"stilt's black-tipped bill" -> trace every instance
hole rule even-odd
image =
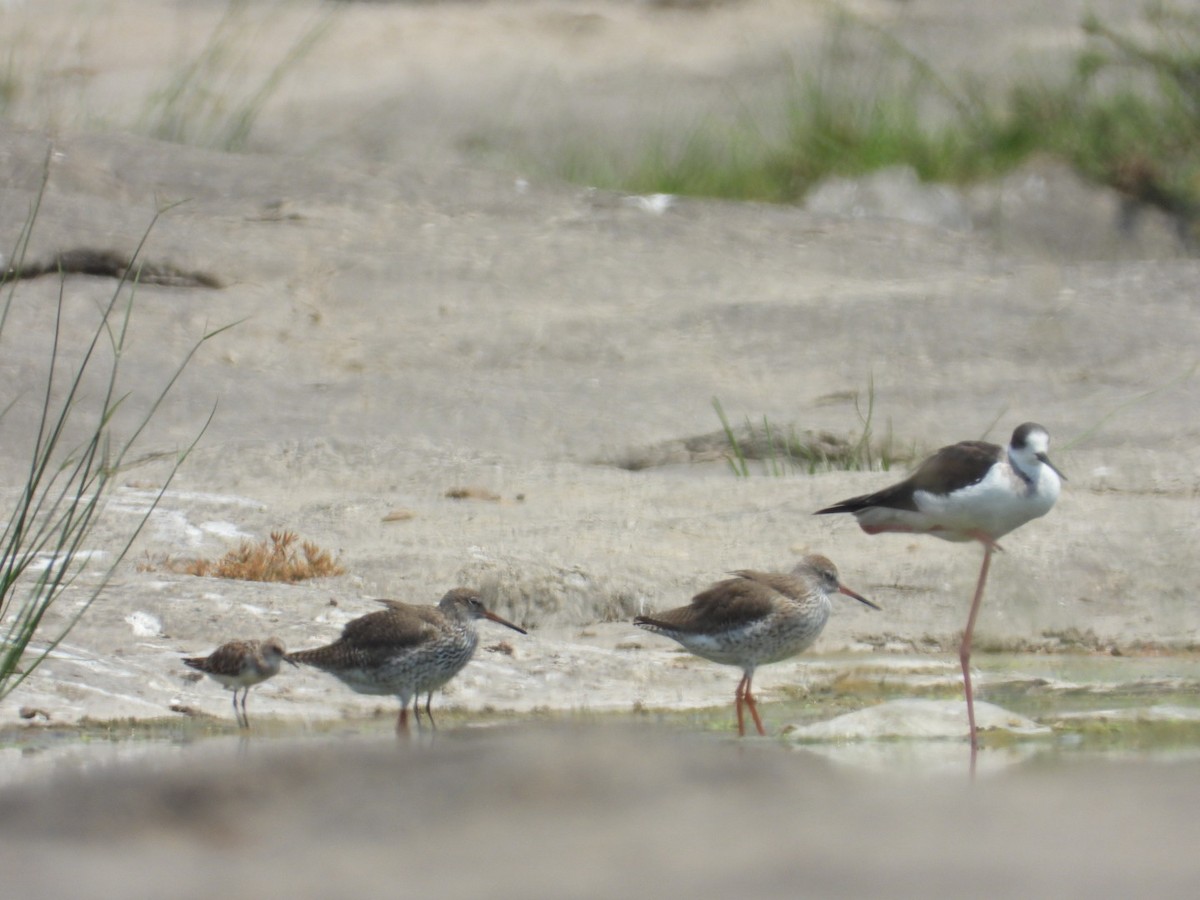
[[[1064,473],[1053,464],[1045,453],[1040,453],[1035,456],[1040,462],[1048,467],[1057,474],[1060,479],[1064,482],[1068,480]]]
[[[843,513],[853,513],[858,507],[853,505],[852,501],[843,501],[843,502],[815,511],[812,515],[821,515]]]

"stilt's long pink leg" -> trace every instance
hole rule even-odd
[[[989,540],[984,543],[985,552],[969,616],[960,647],[960,657],[964,680],[964,687],[967,705],[972,753],[972,771],[974,771],[975,755],[978,749],[978,742],[974,711],[973,690],[970,673],[970,659],[973,633],[984,592],[992,554],[997,547],[994,541]]]

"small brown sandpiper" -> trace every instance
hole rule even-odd
[[[209,676],[233,692],[233,707],[239,727],[248,728],[249,724],[245,706],[249,688],[276,675],[286,654],[285,646],[278,638],[270,638],[264,641],[252,640],[227,642],[205,657],[183,658],[185,664]],[[241,708],[239,713],[238,690],[242,690]]]

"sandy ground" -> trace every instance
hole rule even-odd
[[[482,652],[438,703],[469,709],[602,711],[720,705],[731,695],[736,673],[688,659],[626,624],[636,612],[680,603],[728,569],[785,567],[807,550],[832,556],[846,581],[885,609],[839,606],[814,655],[760,673],[764,700],[780,685],[818,685],[889,656],[948,679],[978,561],[977,549],[899,537],[867,538],[850,522],[809,516],[819,506],[893,481],[898,471],[733,478],[723,463],[680,460],[631,472],[613,464],[664,443],[715,431],[714,396],[729,414],[849,436],[859,428],[854,403],[874,383],[877,431],[920,454],[966,436],[1002,440],[1025,419],[1046,424],[1069,483],[1055,511],[1006,539],[977,632],[983,645],[1007,649],[1186,650],[1198,642],[1196,346],[1200,325],[1194,294],[1200,268],[1152,213],[1122,231],[1119,200],[1042,161],[1000,183],[954,196],[966,224],[953,228],[824,210],[682,200],[665,210],[541,177],[527,161],[575,139],[615,141],[769,99],[828,40],[828,6],[760,0],[695,8],[624,3],[349,4],[263,115],[246,156],[195,149],[99,130],[133,122],[150,85],[204,38],[224,4],[46,2],[0,12],[76,91],[39,84],[14,109],[31,126],[0,131],[0,247],[13,247],[50,154],[50,179],[29,252],[39,262],[67,249],[131,251],[162,201],[187,199],[153,226],[144,259],[220,287],[141,285],[124,370],[130,421],[206,330],[238,323],[201,348],[141,444],[146,455],[186,446],[215,406],[213,420],[108,589],[49,661],[0,707],[5,724],[25,705],[62,722],[228,714],[228,694],[188,678],[177,656],[204,653],[228,638],[280,635],[291,648],[325,641],[382,595],[431,603],[455,583],[479,584],[500,613],[530,628],[528,639],[489,627]],[[691,892],[727,860],[724,884],[792,892],[815,870],[811,894],[857,895],[911,873],[914,894],[949,892],[1006,868],[981,847],[998,839],[1048,881],[1011,881],[1011,895],[1122,894],[1123,883],[1168,894],[1188,854],[1171,855],[1193,771],[1035,773],[967,798],[943,787],[934,796],[835,774],[812,760],[589,731],[449,740],[450,753],[419,753],[386,790],[428,812],[446,781],[465,769],[471,832],[445,814],[402,858],[427,860],[418,885],[434,884],[439,865],[485,846],[481,859],[537,859],[536,867],[469,867],[460,890],[563,895],[541,867],[569,856],[559,836],[496,840],[497,815],[547,823],[598,804],[593,841],[573,875],[579,897],[624,890],[659,864]],[[364,848],[338,869],[372,887],[388,880],[365,857],[384,850],[382,812],[366,814],[332,843],[319,820],[288,815],[341,793],[347,771],[392,772],[391,752],[332,744],[313,761],[264,747],[181,774],[165,759],[145,798],[146,809],[235,769],[222,798],[278,769],[281,785],[196,818],[184,803],[177,832],[121,838],[128,854],[161,852],[197,873],[213,840],[253,890],[254,850],[291,867],[290,842],[325,848],[289,874],[296,885],[353,844]],[[951,70],[992,78],[1014,65],[1061,68],[1079,43],[1075,5],[1019,4],[1002,13],[933,1],[846,6]],[[19,285],[5,328],[0,370],[18,401],[5,417],[0,473],[18,485],[60,284],[46,276]],[[336,553],[348,574],[292,587],[199,579],[168,572],[164,559],[208,555],[286,528]],[[381,706],[311,672],[288,672],[253,692],[250,712],[293,722],[334,722]],[[112,553],[149,501],[166,468],[154,460],[128,471],[95,535],[95,550]],[[89,840],[90,818],[65,833],[55,816],[82,789],[101,806],[127,774],[9,800],[21,822],[45,801],[33,839]],[[1095,784],[1103,780],[1117,805],[1145,795],[1168,806],[1119,858]],[[115,285],[108,277],[69,276],[65,335],[78,344]],[[288,48],[312,11],[301,3],[274,17],[256,46],[263,67]],[[34,896],[62,886],[52,842],[17,859]],[[683,870],[669,860],[679,822],[704,846],[731,848]],[[623,771],[650,794],[625,813],[598,800]],[[1082,828],[1063,875],[1036,836]],[[119,868],[95,852],[79,863],[106,896]],[[1026,806],[1051,784],[1056,800],[1033,832],[1023,832]],[[542,755],[561,767],[528,796],[517,787]],[[981,841],[958,855],[933,850],[971,822]],[[85,597],[86,577],[50,615],[58,622]],[[905,818],[917,802],[929,826],[925,844]],[[456,487],[489,490],[498,500],[451,500]],[[748,771],[713,777],[730,758]]]

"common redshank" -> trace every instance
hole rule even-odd
[[[249,724],[246,712],[246,699],[250,687],[260,683],[276,675],[286,654],[284,644],[278,638],[270,638],[264,641],[251,640],[226,642],[206,657],[183,658],[183,662],[188,666],[206,674],[233,692],[233,707],[239,727],[248,728]],[[238,690],[242,690],[241,708],[239,713]]]
[[[407,730],[408,703],[411,699],[419,727],[419,695],[439,688],[452,679],[471,659],[478,642],[475,620],[488,619],[525,635],[525,630],[488,610],[475,590],[460,587],[450,590],[437,605],[414,605],[392,600],[378,600],[387,608],[355,619],[347,623],[340,638],[329,645],[288,654],[288,660],[316,667],[334,676],[356,692],[373,695],[395,695],[401,704],[397,725],[398,732]],[[427,702],[426,709],[433,725],[431,709]]]
[[[978,749],[970,668],[972,636],[984,592],[992,554],[999,549],[998,539],[1033,519],[1045,515],[1055,504],[1065,477],[1047,458],[1050,440],[1047,429],[1029,421],[1016,428],[1007,448],[980,441],[965,441],[944,447],[924,461],[907,479],[875,493],[851,498],[820,510],[816,514],[852,513],[864,532],[872,535],[885,532],[922,533],[950,541],[979,541],[985,551],[960,650],[972,754]]]
[[[640,615],[633,620],[636,625],[675,640],[693,654],[718,663],[736,666],[744,672],[734,694],[739,735],[745,735],[744,707],[749,709],[759,735],[766,735],[750,685],[757,666],[786,660],[809,647],[822,632],[831,610],[831,594],[842,593],[878,610],[875,604],[840,583],[836,566],[823,555],[805,556],[789,574],[742,570],[732,573],[735,577],[715,583],[692,599],[688,605],[652,615]]]

